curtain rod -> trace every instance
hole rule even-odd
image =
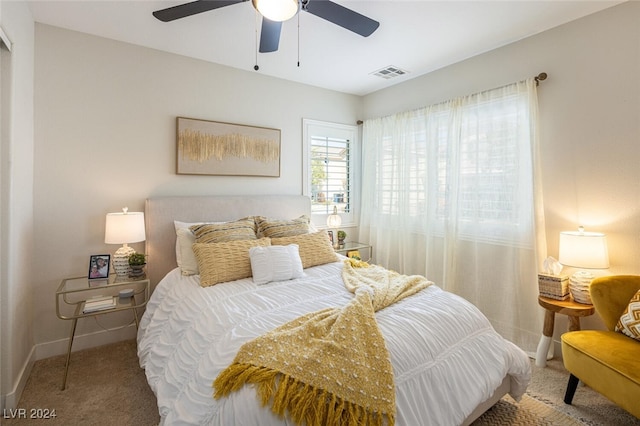
[[[534,79],[536,82],[536,86],[539,86],[540,81],[543,81],[547,79],[548,75],[546,72],[542,72],[535,76]],[[361,120],[357,120],[356,124],[358,125],[362,125],[363,123],[363,121]]]
[[[546,80],[548,76],[547,73],[543,72],[534,77],[534,79],[536,82],[536,86],[539,86],[540,81],[542,81]]]

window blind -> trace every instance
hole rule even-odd
[[[332,214],[335,205],[339,212],[350,212],[351,192],[350,165],[351,141],[347,139],[315,136],[311,136],[310,152],[311,172],[312,213]]]

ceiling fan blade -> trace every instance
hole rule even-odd
[[[381,25],[376,21],[331,1],[327,0],[307,0],[305,4],[303,0],[303,9],[312,14],[365,37],[369,36]]]
[[[197,14],[219,8],[243,2],[248,0],[199,0],[175,6],[159,10],[153,12],[153,16],[160,20],[160,21],[167,22]]]
[[[282,22],[278,22],[269,20],[263,17],[262,22],[259,51],[261,53],[265,53],[277,51],[279,46],[279,41],[281,32]]]

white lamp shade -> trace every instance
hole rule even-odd
[[[337,208],[335,205],[334,208],[332,215],[327,216],[327,226],[330,228],[339,228],[342,222],[340,215],[338,215]]]
[[[331,228],[336,228],[340,226],[342,222],[341,223],[341,218],[338,214],[334,215],[332,214],[327,217],[327,226]]]
[[[121,212],[119,213],[109,213],[106,215],[105,240],[105,244],[124,244],[144,241],[146,237],[145,232],[144,214],[141,212]]]
[[[299,4],[297,0],[252,0],[252,3],[256,10],[263,16],[272,21],[281,22],[292,18],[298,11]]]
[[[560,233],[559,252],[559,262],[564,265],[578,268],[595,269],[604,269],[609,268],[608,246],[605,234],[593,232],[576,232],[566,231]]]

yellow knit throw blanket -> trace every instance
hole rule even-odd
[[[243,345],[230,366],[219,374],[213,383],[216,400],[237,390],[247,383],[254,384],[263,405],[271,403],[273,412],[281,416],[287,412],[294,423],[312,426],[339,425],[393,425],[395,420],[395,390],[392,366],[384,340],[375,319],[376,312],[433,284],[420,276],[405,276],[365,262],[350,259],[345,261],[342,276],[347,289],[356,295],[351,302],[341,308],[329,308],[305,315]]]

